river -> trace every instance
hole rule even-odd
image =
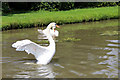
[[[19,40],[30,39],[31,41],[35,41],[40,42],[42,34],[38,33],[37,30],[38,28],[21,29],[4,31],[2,33],[2,77],[5,78],[118,78],[118,53],[119,43],[118,36],[116,32],[118,31],[118,26],[113,25],[119,20],[103,20],[105,21],[88,22],[82,23],[70,24],[60,25],[61,27],[60,29],[56,29],[59,31],[59,37],[56,38],[56,52],[51,62],[47,65],[42,66],[38,64],[35,63],[36,61],[33,55],[31,54],[28,55],[27,53],[23,51],[19,52],[10,46],[15,42]],[[45,46],[50,45],[47,43],[43,43],[45,44],[39,43]]]

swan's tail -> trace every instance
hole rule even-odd
[[[20,40],[22,41],[18,41],[12,44],[12,47],[17,49],[15,50],[18,51],[24,51],[24,49],[21,49],[19,48],[25,45],[29,44],[33,41],[27,40]]]

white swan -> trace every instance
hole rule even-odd
[[[48,39],[49,43],[50,43],[48,47],[44,47],[37,44],[29,40],[25,40],[17,41],[17,42],[12,44],[12,47],[16,48],[16,51],[25,51],[29,54],[30,53],[34,55],[37,60],[37,64],[41,64],[44,65],[48,64],[51,60],[53,56],[55,53],[55,43],[50,33],[50,28],[53,26],[57,26],[53,23],[52,23],[50,24],[49,24],[45,30],[44,31],[44,32]]]
[[[61,28],[57,25],[55,25],[57,24],[53,22],[48,25],[48,26],[52,24],[55,24],[53,25],[52,25],[52,29],[50,29],[50,35],[53,37],[58,37],[59,33],[56,29],[55,31],[56,26],[57,28]],[[44,30],[38,29],[38,32],[42,34],[46,34],[45,29]],[[46,27],[46,29],[47,29],[47,28]]]

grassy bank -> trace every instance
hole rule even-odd
[[[3,30],[12,29],[23,28],[34,27],[38,26],[47,25],[51,22],[56,22],[57,24],[72,23],[77,22],[92,21],[100,20],[111,19],[117,19],[118,17],[118,7],[116,6],[114,7],[110,7],[94,8],[78,9],[66,11],[55,11],[51,12],[47,11],[38,11],[26,13],[16,14],[11,14],[6,16],[2,16],[2,25],[1,29]]]

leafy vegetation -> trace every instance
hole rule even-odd
[[[17,14],[13,14],[5,16],[2,16],[2,25],[1,29],[3,30],[12,29],[24,28],[33,27],[37,27],[47,25],[51,22],[56,22],[58,24],[70,23],[81,22],[95,21],[99,20],[112,19],[117,19],[118,17],[118,6],[114,6],[116,7],[109,7],[93,8],[78,9],[66,11],[51,11],[53,12],[40,10],[38,11],[34,11],[26,13]]]
[[[3,6],[3,12],[12,12],[18,10],[16,11],[20,10],[19,11],[23,10],[27,11],[25,10],[36,10],[34,11],[39,10],[47,10],[51,11],[58,10],[56,11],[63,10],[67,10],[79,8],[88,8],[92,7],[90,8],[97,7],[114,6],[118,5],[118,2],[3,2],[2,5],[3,3],[2,8]]]
[[[69,38],[64,38],[63,41],[59,41],[61,42],[65,41],[66,42],[78,41],[82,40],[77,38],[73,38],[67,37]]]
[[[59,40],[59,42],[74,42],[82,40],[81,39],[68,37],[66,38],[61,39],[63,40]],[[49,41],[47,40],[41,40],[39,41],[34,41],[35,43],[43,45],[41,44],[49,44]]]
[[[118,31],[105,31],[105,32],[100,35],[107,36],[118,36]]]

